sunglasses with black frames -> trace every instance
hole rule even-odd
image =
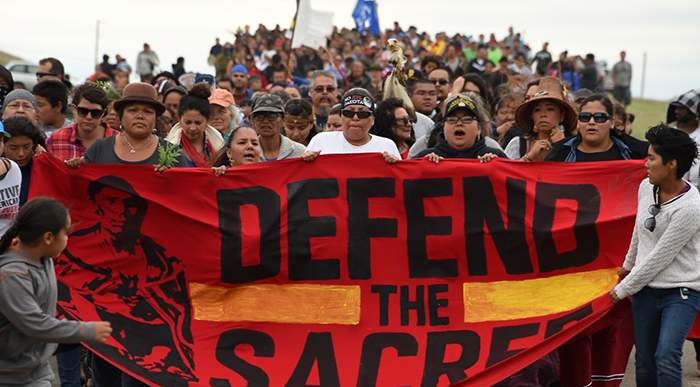
[[[352,118],[356,116],[361,119],[366,119],[370,117],[373,113],[370,111],[359,111],[345,110],[341,110],[341,114],[345,117],[348,118]]]
[[[83,118],[87,117],[88,113],[93,119],[98,119],[102,117],[104,113],[104,109],[90,109],[82,107],[76,106],[76,110],[78,115]]]
[[[54,77],[58,77],[58,75],[56,74],[44,72],[36,72],[35,74],[37,79],[40,79],[44,77],[50,76]]]
[[[578,114],[578,120],[585,123],[589,122],[592,117],[596,123],[603,123],[609,120],[611,118],[608,114],[600,112],[595,113],[583,112]]]

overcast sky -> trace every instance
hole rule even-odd
[[[520,31],[536,52],[544,41],[550,41],[550,50],[555,56],[564,49],[581,54],[592,52],[612,65],[617,62],[620,49],[626,50],[634,70],[632,91],[634,96],[640,96],[643,52],[648,55],[644,97],[668,100],[692,88],[700,88],[700,2],[696,0],[674,0],[669,2],[654,0],[588,0],[584,1],[522,0],[477,1],[459,2],[451,0],[378,0],[380,24],[383,29],[397,20],[404,26],[412,25],[432,33],[439,31],[476,35],[494,32],[499,39],[504,36],[509,25]],[[160,57],[163,67],[168,69],[178,56],[186,57],[186,70],[213,73],[205,62],[215,36],[229,41],[235,28],[248,24],[254,28],[259,24],[289,26],[295,10],[295,0],[258,0],[252,1],[228,0],[122,0],[109,2],[94,0],[35,1],[1,0],[3,4],[3,32],[0,36],[0,49],[31,61],[47,56],[55,56],[63,61],[68,72],[78,81],[91,73],[94,63],[96,19],[101,20],[100,55],[121,53],[133,65],[143,42],[149,42]],[[334,24],[341,26],[353,26],[351,15],[355,0],[311,1],[314,9],[334,11]]]

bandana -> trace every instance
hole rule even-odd
[[[369,97],[358,94],[352,94],[347,96],[343,99],[342,106],[343,109],[349,106],[354,105],[364,106],[370,109],[370,111],[374,111],[374,104],[373,100]]]

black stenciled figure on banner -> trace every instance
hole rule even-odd
[[[136,365],[132,370],[138,374],[148,373],[148,379],[159,384],[195,381],[191,329],[190,325],[191,309],[186,289],[185,273],[181,261],[176,257],[168,256],[164,248],[149,237],[141,234],[141,228],[149,203],[138,195],[126,180],[114,176],[106,176],[89,183],[88,193],[99,219],[97,224],[74,231],[70,236],[70,244],[57,264],[58,275],[69,275],[77,269],[91,274],[81,279],[82,285],[74,290],[94,306],[100,318],[111,322],[114,329],[112,336],[118,344],[117,348],[107,347],[98,348],[101,352],[117,358],[121,357]],[[96,247],[105,254],[98,258],[92,257],[90,263],[77,256],[84,246]],[[61,286],[60,304],[67,315],[73,315],[65,303],[72,301],[67,286]],[[130,262],[121,266],[119,262]],[[143,265],[133,265],[139,261]],[[118,311],[114,305],[121,307]]]

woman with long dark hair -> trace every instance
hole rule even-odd
[[[180,121],[169,131],[166,141],[181,146],[188,158],[198,167],[208,167],[212,165],[215,156],[224,144],[222,134],[208,123],[211,116],[211,108],[209,102],[209,98],[211,94],[209,85],[205,83],[195,84],[190,93],[181,99],[179,107]]]
[[[403,159],[408,158],[408,152],[411,146],[415,141],[413,129],[413,121],[401,100],[396,98],[389,98],[378,103],[375,115],[375,123],[371,131],[372,134],[391,139],[395,143]]]

